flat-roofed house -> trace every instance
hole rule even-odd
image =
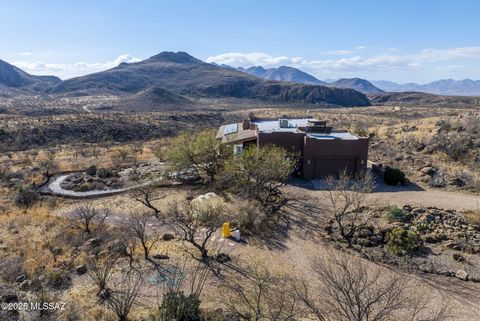
[[[240,123],[229,124],[221,126],[216,136],[224,143],[233,144],[235,153],[241,153],[245,147],[272,144],[300,154],[300,166],[298,174],[307,180],[317,179],[332,175],[336,175],[345,170],[351,174],[355,174],[366,169],[368,154],[368,138],[354,135],[345,131],[339,131],[327,126],[326,122],[308,118],[296,119],[283,118],[276,120],[245,120]]]

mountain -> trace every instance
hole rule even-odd
[[[11,88],[19,88],[38,89],[45,88],[61,81],[61,79],[57,77],[53,76],[36,76],[29,74],[22,70],[0,59],[0,86],[3,86]]]
[[[366,94],[378,93],[382,93],[383,91],[375,86],[367,80],[359,78],[343,78],[329,84],[327,85],[329,86],[339,88],[350,88],[363,93]]]
[[[206,63],[183,52],[163,52],[145,60],[134,63],[123,63],[114,68],[100,72],[66,80],[54,85],[49,92],[54,94],[91,93],[114,93],[127,94],[136,93],[154,86],[175,94],[195,99],[202,98],[237,98],[290,103],[317,103],[329,105],[354,106],[364,106],[369,105],[368,98],[363,94],[350,89],[340,89],[314,85],[301,84],[264,80],[240,71],[222,67],[212,64]]]
[[[425,84],[408,83],[404,84],[400,84],[389,81],[372,81],[373,84],[385,91],[392,92],[415,91],[443,95],[473,96],[480,96],[480,80],[476,80],[466,79],[462,80],[444,79]]]
[[[445,96],[419,92],[386,92],[388,93],[372,94],[368,95],[369,98],[372,105],[395,106],[424,106],[447,107],[480,107],[480,97],[450,96]]]
[[[308,84],[326,85],[326,83],[322,81],[307,73],[295,68],[287,66],[281,66],[277,68],[266,69],[260,66],[255,66],[247,69],[241,68],[237,68],[241,71],[246,72],[252,75],[263,78],[268,80],[283,81]]]
[[[173,111],[194,109],[196,103],[195,103],[187,98],[173,93],[160,87],[154,86],[120,99],[113,105],[112,109],[116,110],[141,112],[142,111]]]
[[[269,80],[293,82],[298,83],[323,85],[324,86],[339,88],[350,88],[365,94],[378,93],[382,93],[383,91],[364,79],[356,78],[347,79],[347,78],[329,82],[322,81],[307,73],[295,68],[287,66],[281,66],[277,68],[266,69],[261,66],[253,66],[255,67],[245,68],[239,67],[238,70],[262,78]]]

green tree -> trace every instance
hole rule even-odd
[[[223,165],[224,161],[229,155],[224,147],[216,137],[216,132],[213,130],[207,130],[199,133],[186,132],[181,134],[174,140],[172,148],[168,150],[166,156],[167,160],[171,165],[174,170],[181,171],[191,167],[203,179],[207,178],[210,183],[214,182]]]
[[[248,148],[239,157],[234,157],[226,163],[225,172],[227,179],[236,193],[250,199],[254,199],[260,202],[265,209],[270,213],[274,213],[281,209],[282,206],[286,204],[286,199],[282,193],[280,188],[286,184],[287,180],[295,169],[298,162],[298,155],[291,153],[280,147],[272,145]]]

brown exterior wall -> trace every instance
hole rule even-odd
[[[303,174],[303,178],[309,180],[319,178],[330,175],[338,175],[345,167],[353,174],[361,171],[366,170],[368,155],[368,138],[360,138],[357,140],[342,140],[338,139],[330,140],[324,140],[306,137],[304,137]],[[315,165],[324,167],[315,169]]]
[[[368,155],[368,138],[360,138],[357,140],[342,140],[340,139],[326,140],[310,138],[303,133],[281,132],[275,132],[271,133],[258,133],[258,145],[266,145],[270,144],[280,146],[289,151],[300,153],[300,160],[299,173],[304,179],[309,180],[321,178],[332,175],[338,175],[342,170],[346,169],[352,174],[366,170]]]
[[[270,144],[275,145],[282,147],[291,152],[303,153],[303,149],[305,133],[280,132],[275,132],[271,133],[259,133],[258,138],[258,145],[266,145]]]

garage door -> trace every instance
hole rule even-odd
[[[314,163],[314,174],[315,178],[323,178],[329,176],[338,176],[341,171],[346,170],[350,174],[355,173],[356,167],[356,159],[316,159]]]

